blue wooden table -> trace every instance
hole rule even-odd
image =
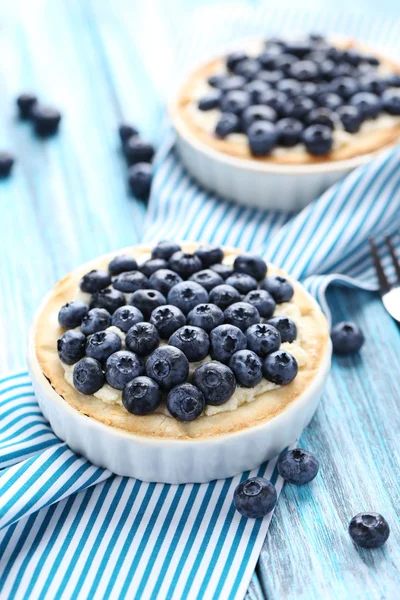
[[[286,24],[290,1],[267,2],[272,16],[263,23],[235,20],[235,10],[257,11],[261,2],[156,1],[92,0],[29,1],[0,2],[1,86],[0,149],[13,151],[17,160],[12,178],[0,183],[1,234],[0,239],[1,295],[1,372],[24,368],[24,343],[31,317],[43,294],[67,271],[98,254],[137,242],[142,235],[145,211],[143,206],[128,196],[125,183],[126,172],[118,148],[116,129],[122,118],[137,123],[147,137],[157,144],[161,142],[165,99],[193,58],[185,49],[195,47],[197,36],[209,36],[211,50],[228,39],[267,31],[271,23]],[[354,319],[364,328],[367,342],[359,357],[335,360],[324,399],[312,424],[303,435],[302,445],[318,454],[322,464],[319,477],[305,489],[285,486],[248,593],[249,598],[289,599],[398,598],[400,586],[400,529],[398,515],[400,503],[399,405],[400,393],[399,373],[400,331],[385,312],[377,295],[333,290],[329,297],[334,319]],[[42,142],[34,138],[29,124],[16,122],[14,100],[21,91],[35,90],[42,99],[62,109],[64,116],[61,133],[54,139]],[[384,549],[372,552],[358,550],[351,544],[346,530],[349,519],[362,509],[382,512],[392,527],[392,536]],[[365,11],[390,21],[399,16],[397,2],[353,2],[349,12],[348,1],[336,0],[332,18],[337,30],[357,34],[361,30]],[[303,0],[304,15],[298,27],[306,29],[321,7],[320,2]],[[384,39],[384,26],[378,28]]]

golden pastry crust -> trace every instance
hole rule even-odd
[[[171,107],[172,119],[178,130],[184,136],[189,134],[207,146],[219,152],[236,158],[250,160],[254,163],[276,165],[301,165],[326,164],[349,159],[376,152],[395,143],[400,137],[400,123],[374,131],[368,131],[352,136],[351,142],[345,143],[325,156],[314,156],[306,152],[302,153],[282,153],[261,157],[254,157],[250,152],[247,144],[236,144],[229,140],[219,139],[211,133],[207,132],[193,120],[190,109],[196,90],[201,82],[205,82],[209,76],[217,72],[221,72],[224,66],[224,57],[219,57],[204,64],[194,71],[180,90],[177,100]],[[400,65],[365,46],[350,40],[342,40],[335,43],[338,48],[346,49],[353,48],[376,55],[381,61],[381,63],[395,73],[400,73]]]
[[[63,367],[58,356],[56,346],[57,340],[63,332],[58,323],[58,313],[61,306],[75,297],[79,282],[83,274],[94,268],[107,268],[108,263],[119,252],[113,252],[84,265],[75,270],[59,281],[47,297],[40,309],[34,325],[34,340],[37,358],[42,371],[56,392],[76,410],[109,426],[139,435],[175,439],[201,439],[239,431],[267,421],[280,413],[293,402],[311,385],[326,357],[329,346],[329,336],[327,323],[323,313],[298,282],[291,280],[294,285],[295,291],[293,302],[299,307],[305,327],[309,334],[302,344],[308,355],[307,363],[291,384],[267,392],[256,397],[252,402],[242,405],[233,411],[220,413],[210,416],[202,416],[192,422],[182,423],[169,416],[156,413],[144,416],[137,416],[128,413],[123,406],[107,404],[94,396],[82,395],[65,380]],[[137,246],[120,251],[135,257],[141,262],[150,256],[151,246]],[[188,252],[193,251],[198,244],[183,242],[182,247]],[[225,249],[225,257],[233,256],[240,253],[237,249]],[[278,268],[271,266],[268,273],[283,273]]]

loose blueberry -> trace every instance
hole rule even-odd
[[[273,123],[266,121],[259,121],[252,124],[247,131],[248,140],[251,153],[255,156],[264,156],[269,154],[276,145],[278,134],[276,127]]]
[[[341,322],[333,326],[331,332],[331,338],[333,347],[333,351],[337,354],[352,354],[358,352],[363,345],[365,340],[364,335],[360,328],[354,322]]]
[[[312,49],[312,44],[306,39],[304,40],[296,40],[292,42],[287,42],[285,46],[285,50],[289,55],[293,55],[299,59],[303,59]]]
[[[263,289],[258,289],[249,292],[244,298],[244,302],[253,305],[258,311],[261,317],[266,318],[270,318],[273,314],[276,306],[276,302],[270,293]]]
[[[203,411],[205,406],[205,401],[203,393],[198,388],[190,384],[186,383],[181,385],[178,385],[171,390],[167,396],[166,405],[172,416],[181,421],[191,421],[199,417]]]
[[[279,81],[278,81],[276,85],[276,89],[285,94],[292,99],[295,97],[300,96],[301,90],[301,86],[299,82],[294,79],[289,78],[285,78]]]
[[[148,260],[140,266],[140,270],[145,276],[149,278],[153,273],[161,269],[168,269],[168,264],[167,260],[159,258],[151,259]]]
[[[231,276],[226,279],[226,284],[236,288],[241,294],[246,294],[251,291],[257,289],[258,284],[256,279],[250,275],[246,273],[242,272],[234,272]]]
[[[108,384],[116,389],[122,390],[129,381],[143,374],[144,370],[143,361],[135,354],[129,351],[124,350],[120,350],[109,356],[105,365],[105,376]]]
[[[391,74],[393,75],[388,76],[386,80],[387,86],[390,87],[400,87],[400,74]]]
[[[75,363],[85,355],[85,348],[86,338],[84,334],[75,330],[68,330],[57,340],[57,349],[60,360],[67,365],[71,365]]]
[[[83,292],[92,294],[98,291],[108,287],[111,283],[111,277],[107,271],[99,270],[94,269],[89,272],[83,276],[80,282],[80,288]]]
[[[280,332],[281,338],[282,343],[288,342],[291,343],[296,339],[297,335],[297,328],[294,322],[289,317],[281,316],[278,316],[270,318],[270,319],[266,322],[276,328]]]
[[[230,305],[241,300],[241,296],[238,290],[232,286],[225,284],[221,285],[217,286],[210,291],[209,298],[210,302],[216,305],[223,310],[224,310]]]
[[[92,308],[83,318],[81,324],[81,331],[86,335],[90,335],[99,331],[102,331],[106,329],[111,326],[111,316],[109,312],[105,309],[101,308]]]
[[[309,98],[299,96],[289,99],[285,106],[284,111],[284,115],[287,117],[301,120],[305,118],[308,113],[312,111],[315,107],[314,101]]]
[[[297,62],[296,58],[290,54],[283,53],[276,57],[275,61],[274,62],[274,68],[281,70],[286,74],[290,74],[289,73],[293,64]]]
[[[55,134],[58,130],[61,119],[61,113],[57,109],[47,106],[40,105],[39,103],[35,103],[32,107],[31,114],[33,121],[35,132],[39,137],[47,137]]]
[[[225,280],[233,273],[233,269],[234,268],[229,265],[225,264],[214,264],[210,266],[210,269],[216,272],[217,273]]]
[[[139,271],[135,270],[134,271],[124,272],[120,274],[114,279],[112,284],[114,288],[122,292],[127,293],[131,293],[136,291],[140,289],[144,289],[149,288],[149,281],[145,275]]]
[[[188,278],[195,273],[203,269],[202,263],[199,257],[194,254],[188,253],[182,251],[178,251],[171,256],[169,260],[169,266],[171,270],[176,272],[184,279]]]
[[[318,102],[322,107],[328,108],[332,110],[336,110],[340,106],[342,105],[343,101],[341,97],[337,94],[329,92],[324,92],[318,96]]]
[[[261,256],[249,253],[245,253],[237,256],[234,262],[234,269],[236,272],[245,273],[253,277],[258,281],[262,280],[265,276],[267,271],[267,264]]]
[[[73,371],[73,383],[75,388],[81,393],[87,395],[91,395],[97,392],[105,383],[105,377],[100,363],[93,358],[85,357],[75,364]]]
[[[233,394],[236,388],[236,381],[233,373],[231,369],[225,365],[217,361],[213,361],[203,365],[196,369],[193,376],[193,382],[195,386],[201,390],[205,398],[206,404],[218,406],[228,401]]]
[[[150,143],[146,142],[137,136],[132,136],[125,142],[124,147],[124,152],[128,165],[133,165],[139,163],[149,163],[152,161],[154,154],[154,148]]]
[[[333,79],[330,83],[329,87],[330,91],[340,96],[345,99],[349,98],[361,90],[360,82],[351,77],[346,76],[342,76]]]
[[[390,113],[388,114],[399,116],[400,114],[400,94],[398,90],[388,90],[383,93],[382,98],[383,102],[383,106],[386,112]]]
[[[118,130],[119,136],[122,143],[123,144],[131,138],[139,135],[139,133],[137,129],[131,125],[129,124],[123,123],[119,126]]]
[[[190,276],[189,280],[197,282],[201,285],[208,291],[212,290],[216,286],[223,284],[224,281],[223,278],[214,271],[210,269],[205,269]]]
[[[233,71],[238,65],[241,62],[248,59],[248,55],[245,52],[241,51],[234,51],[230,53],[229,53],[226,58],[226,65],[228,70]]]
[[[261,121],[266,121],[275,122],[277,119],[277,115],[276,111],[272,108],[268,106],[264,105],[252,105],[245,109],[243,112],[241,119],[243,131],[247,131],[253,123]]]
[[[224,257],[224,253],[221,247],[212,245],[206,246],[202,245],[197,248],[194,253],[201,261],[204,268],[208,268],[212,265],[221,263]]]
[[[367,92],[361,92],[356,94],[349,99],[349,103],[357,108],[361,114],[365,118],[374,118],[378,115],[382,108],[382,101],[380,97],[374,94]]]
[[[366,74],[361,77],[359,81],[359,85],[362,90],[366,92],[370,92],[378,96],[382,95],[382,94],[387,88],[387,83],[384,79],[377,76],[373,74]]]
[[[217,137],[223,139],[232,133],[238,132],[240,128],[240,121],[238,116],[232,113],[223,113],[220,117],[216,125],[215,129],[215,133]]]
[[[144,162],[138,162],[130,167],[128,171],[128,180],[129,188],[136,198],[145,201],[149,198],[152,180],[152,168],[151,164]]]
[[[265,81],[256,79],[249,82],[245,85],[243,89],[250,94],[251,100],[253,104],[258,104],[259,98],[261,94],[271,88],[271,84]]]
[[[23,120],[31,119],[33,106],[37,103],[37,99],[36,95],[29,93],[24,93],[19,95],[16,100],[19,112],[19,117]]]
[[[297,485],[307,484],[315,478],[319,469],[319,462],[315,455],[308,451],[298,448],[285,451],[279,457],[277,464],[278,472],[284,480]]]
[[[356,514],[349,523],[349,534],[355,544],[361,547],[371,549],[380,547],[388,540],[390,533],[390,529],[388,524],[384,517],[379,513],[367,512]]]
[[[186,315],[198,304],[208,302],[208,293],[203,286],[193,281],[188,281],[179,283],[170,290],[168,294],[168,303],[176,306]]]
[[[14,162],[14,158],[10,153],[6,152],[0,152],[0,178],[5,178],[9,176],[11,172]]]
[[[106,330],[104,331],[97,332],[89,336],[86,342],[86,355],[99,361],[105,362],[109,356],[121,349],[121,339],[115,332]]]
[[[330,129],[334,129],[337,119],[335,113],[329,109],[320,107],[314,109],[306,116],[306,120],[308,125],[324,125],[329,127]]]
[[[227,364],[233,354],[238,351],[246,348],[247,342],[245,334],[238,327],[228,324],[224,324],[217,327],[211,331],[210,336],[211,347],[210,348],[210,354],[213,359]]]
[[[249,106],[251,102],[251,98],[249,93],[242,90],[235,90],[226,93],[221,100],[221,109],[223,113],[228,113],[237,115],[241,115],[244,110]]]
[[[359,131],[362,121],[362,117],[358,109],[354,106],[349,105],[345,105],[338,108],[336,112],[340,119],[342,123],[345,130],[350,133],[355,133]]]
[[[257,81],[264,82],[270,86],[274,87],[277,83],[279,81],[284,77],[283,71],[273,70],[263,70],[258,73],[257,77]],[[260,96],[258,94],[257,103],[260,101]]]
[[[313,80],[317,78],[319,74],[319,70],[317,65],[313,61],[309,60],[301,60],[291,65],[289,72],[289,76],[299,81],[309,81]]]
[[[259,99],[260,104],[264,104],[269,106],[273,108],[277,113],[277,114],[282,115],[284,111],[284,108],[288,100],[287,94],[277,89],[273,89],[262,93]]]
[[[292,147],[300,142],[303,130],[303,126],[300,120],[289,118],[285,118],[278,121],[276,125],[278,136],[278,145],[285,147]]]
[[[125,297],[123,293],[113,288],[107,288],[94,293],[91,300],[90,308],[103,308],[107,310],[111,315],[120,307],[125,305],[126,301]]]
[[[139,376],[128,382],[124,388],[122,394],[122,402],[127,411],[132,414],[141,415],[146,415],[156,410],[160,404],[162,399],[162,394],[160,388],[157,383],[148,377],[144,376]]]
[[[254,387],[262,380],[262,362],[255,352],[245,349],[247,350],[240,350],[233,354],[229,362],[229,366],[233,372],[238,383],[243,386],[248,387]]]
[[[160,341],[160,336],[156,327],[152,323],[143,322],[133,325],[126,334],[125,342],[127,349],[142,357],[150,355],[159,345]]]
[[[260,71],[262,67],[259,61],[253,58],[249,58],[242,61],[236,66],[234,70],[235,74],[243,77],[248,80],[254,79]]]
[[[277,385],[287,385],[295,378],[298,372],[298,365],[296,359],[289,353],[283,350],[279,350],[270,354],[264,359],[262,367],[263,367],[263,374],[266,379]]]
[[[210,342],[209,337],[205,330],[199,327],[190,325],[187,325],[182,327],[173,333],[169,340],[169,345],[179,348],[185,355],[190,362],[197,362],[204,359],[209,354]]]
[[[167,298],[169,292],[174,286],[183,281],[181,277],[176,273],[168,269],[160,269],[151,275],[149,281],[151,287],[159,291]]]
[[[113,276],[118,275],[124,272],[134,271],[138,269],[137,262],[133,257],[125,255],[120,255],[113,258],[110,262],[108,266],[109,273]]]
[[[238,302],[231,305],[225,310],[224,314],[225,318],[225,322],[233,325],[237,327],[243,331],[245,331],[252,325],[260,322],[260,316],[257,309],[253,305],[243,302]]]
[[[58,320],[61,327],[65,329],[71,329],[80,326],[83,318],[88,312],[89,308],[87,304],[79,300],[75,300],[65,304],[60,310],[58,314]]]
[[[333,142],[332,132],[329,126],[323,125],[310,125],[303,133],[303,141],[309,153],[317,156],[328,154],[332,148]]]
[[[242,90],[247,80],[242,76],[236,75],[232,75],[234,76],[222,77],[219,82],[218,87],[222,91],[227,93],[228,92],[236,90]]]
[[[234,504],[236,509],[243,517],[255,519],[261,519],[269,513],[275,507],[277,500],[277,493],[273,484],[264,478],[260,477],[255,477],[246,480],[240,483],[235,490],[234,495]]]
[[[198,102],[198,106],[199,110],[204,111],[212,110],[219,107],[220,101],[222,97],[222,92],[219,90],[214,90],[210,92],[205,96],[201,97]]]
[[[131,305],[139,309],[146,319],[149,319],[153,310],[158,307],[167,304],[166,297],[157,290],[151,289],[144,289],[142,290],[138,290],[132,294],[132,296],[130,299],[130,305]]]
[[[144,316],[142,312],[138,307],[132,306],[124,306],[117,309],[112,316],[112,325],[119,328],[122,331],[126,333],[131,327],[137,323],[144,321]]]
[[[224,323],[224,312],[217,306],[210,303],[203,303],[196,306],[188,313],[187,320],[188,324],[201,328],[207,332]]]
[[[164,240],[159,242],[153,249],[151,257],[154,259],[161,259],[168,260],[175,252],[179,252],[181,249],[180,245],[174,242],[168,240]]]
[[[177,306],[171,305],[165,305],[157,308],[152,312],[150,319],[150,323],[154,325],[163,339],[167,339],[179,328],[186,324],[186,318],[182,311]]]
[[[273,352],[275,352],[279,349],[281,342],[281,337],[279,331],[271,325],[265,324],[255,324],[248,328],[246,332],[247,343],[247,347],[261,357],[264,357]]]
[[[285,277],[279,276],[275,276],[271,275],[266,277],[260,284],[261,289],[266,290],[274,299],[276,303],[288,302],[292,299],[294,292],[293,286]]]
[[[175,386],[184,383],[188,377],[189,369],[189,364],[188,360],[182,351],[176,347],[167,345],[157,348],[149,357],[146,363],[146,375],[152,379],[164,390],[169,390]]]

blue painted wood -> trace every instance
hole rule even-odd
[[[207,33],[210,49],[235,36],[252,34],[264,27],[264,23],[236,23],[232,15],[238,6],[252,11],[261,2],[196,0],[190,3],[180,0],[143,2],[122,0],[18,1],[0,1],[0,147],[13,151],[18,159],[12,179],[0,182],[0,260],[2,305],[0,319],[1,334],[0,357],[1,372],[23,367],[27,329],[35,309],[44,293],[64,274],[90,257],[138,241],[143,233],[144,207],[128,196],[125,183],[126,170],[118,149],[116,127],[122,118],[138,123],[146,136],[156,143],[162,140],[163,105],[170,90],[194,58],[185,50]],[[361,293],[334,291],[329,295],[335,318],[355,318],[364,328],[368,341],[359,358],[335,360],[329,384],[317,416],[302,438],[302,445],[315,451],[321,459],[321,473],[312,485],[304,488],[285,487],[248,594],[248,599],[375,598],[397,598],[399,589],[400,535],[398,518],[400,461],[398,448],[400,383],[398,379],[400,346],[399,331],[386,314],[378,298]],[[64,112],[61,134],[50,141],[37,141],[28,124],[16,123],[13,101],[19,92],[31,89]],[[359,510],[380,510],[389,521],[393,532],[385,549],[372,553],[355,550],[346,533],[347,521]],[[361,17],[366,9],[371,13],[385,9],[388,20],[398,16],[398,3],[391,0],[379,5],[372,1],[351,3],[352,17],[343,24],[350,31],[362,30]],[[338,0],[325,6],[348,17],[348,1]],[[304,11],[317,9],[318,0],[303,0]],[[291,6],[289,0],[268,2],[285,9]],[[285,24],[285,11],[273,22]],[[215,19],[206,19],[211,5]],[[226,18],[233,30],[220,25]],[[302,24],[307,27],[306,11]]]

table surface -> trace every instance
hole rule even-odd
[[[138,2],[97,0],[0,2],[1,149],[13,151],[17,160],[12,178],[0,183],[0,205],[3,228],[0,238],[1,296],[1,371],[24,368],[24,343],[32,315],[44,293],[66,272],[96,255],[140,241],[145,215],[144,207],[128,196],[125,183],[126,171],[118,149],[117,125],[124,118],[140,125],[144,135],[156,143],[160,142],[166,89],[184,61],[185,41],[198,35],[199,17],[212,5],[217,21],[229,16],[231,3],[197,0],[189,3],[182,0]],[[302,437],[301,445],[315,452],[321,460],[321,472],[312,485],[298,488],[288,485],[284,488],[248,593],[249,598],[289,599],[397,598],[400,587],[400,507],[399,402],[400,395],[399,370],[400,340],[398,328],[385,312],[378,297],[367,293],[333,290],[328,295],[334,319],[355,319],[365,331],[367,342],[359,357],[335,359],[323,401],[312,423]],[[60,107],[64,114],[61,135],[43,143],[34,138],[29,125],[15,120],[14,97],[26,90],[36,91],[43,100]],[[385,548],[374,552],[358,550],[351,544],[346,530],[350,517],[364,509],[382,512],[389,522],[393,533]],[[365,11],[379,11],[390,20],[398,16],[398,2],[359,1],[352,4],[350,30],[355,32]],[[335,0],[334,12],[347,11],[347,1]],[[261,3],[250,1],[232,3],[252,10]],[[317,1],[303,1],[304,11],[315,9]],[[268,3],[283,9],[289,6],[289,0]],[[257,23],[245,33],[257,31]]]

